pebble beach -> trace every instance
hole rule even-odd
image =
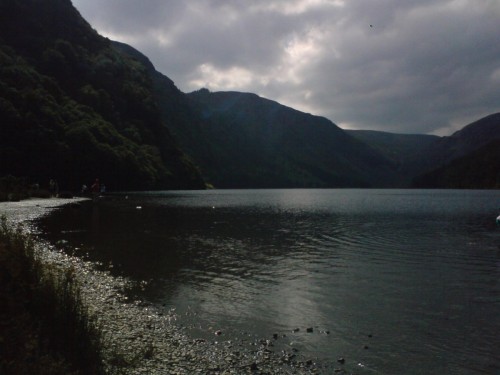
[[[5,216],[9,226],[17,227],[21,226],[23,232],[35,237],[37,255],[48,268],[66,272],[71,271],[89,319],[97,325],[101,336],[103,365],[107,373],[112,374],[314,374],[323,373],[313,360],[302,357],[299,352],[273,351],[273,334],[256,340],[251,349],[239,342],[225,340],[221,332],[215,332],[213,340],[191,337],[185,331],[177,322],[175,311],[166,311],[140,300],[129,300],[125,295],[125,290],[130,287],[131,280],[112,276],[106,271],[98,270],[94,264],[81,258],[68,255],[54,245],[43,241],[37,237],[38,230],[33,221],[67,204],[78,206],[84,199],[34,199],[17,202],[0,202],[0,215]],[[339,369],[336,373],[344,373]]]

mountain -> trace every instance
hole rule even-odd
[[[496,139],[474,151],[464,156],[455,159],[443,166],[425,174],[419,176],[414,179],[413,186],[421,188],[445,188],[468,189],[500,189],[500,140]]]
[[[146,66],[154,84],[154,90],[163,118],[168,122],[170,130],[181,146],[195,161],[200,166],[204,178],[219,188],[304,187],[415,187],[414,179],[444,166],[456,159],[474,152],[491,140],[499,137],[498,114],[488,116],[471,124],[449,137],[415,134],[398,134],[364,130],[354,131],[341,129],[327,119],[303,113],[250,93],[232,92],[210,92],[204,89],[186,95],[180,91],[170,79],[156,70],[147,57],[126,44],[114,42],[114,47],[139,61]]]
[[[169,78],[157,71],[147,57],[129,45],[118,42],[112,42],[115,49],[138,61],[146,67],[153,82],[155,95],[163,118],[177,141],[200,167],[204,179],[219,188],[307,187],[383,187],[400,186],[401,175],[397,170],[397,162],[364,142],[356,139],[325,118],[303,113],[250,93],[230,92],[211,93],[206,88],[187,95],[181,92]]]
[[[113,41],[113,48],[122,53],[137,61],[145,67],[152,82],[155,98],[158,103],[161,116],[170,131],[186,153],[191,156],[210,147],[202,132],[203,128],[201,114],[191,106],[191,102],[186,94],[182,92],[177,88],[172,80],[157,70],[148,58],[138,50],[124,43]]]
[[[443,165],[455,159],[466,155],[474,151],[496,139],[500,139],[500,113],[495,113],[480,119],[466,126],[448,137],[443,137],[436,142],[429,151],[430,153],[429,157],[435,165]]]
[[[490,187],[498,183],[498,143],[491,143],[500,138],[500,114],[493,114],[465,127],[449,137],[395,134],[366,131],[344,131],[326,118],[301,112],[251,93],[231,92],[210,92],[204,89],[188,94],[182,93],[168,77],[157,71],[147,57],[128,45],[103,38],[82,18],[69,0],[0,0],[0,177],[7,175],[20,176],[43,185],[55,177],[62,189],[76,189],[98,177],[112,190],[137,189],[178,189],[205,188],[205,180],[220,188],[335,187],[408,187],[413,179],[416,186],[435,187],[476,186]]]
[[[430,161],[426,159],[425,155],[440,138],[439,136],[416,134],[398,134],[379,131],[359,130],[345,130],[348,134],[370,146],[390,160],[396,165],[396,170],[399,178],[394,187],[408,187],[415,176],[425,171],[429,167]]]
[[[432,144],[427,153],[427,159],[434,167],[414,178],[413,186],[429,188],[500,188],[500,112],[485,117],[466,126],[448,137],[444,137]]]
[[[68,0],[8,0],[0,3],[0,175],[27,176],[31,181],[46,184],[49,178],[56,178],[62,188],[75,189],[100,177],[112,190],[167,188],[204,188],[204,183],[197,168],[180,149],[168,130],[168,124],[161,113],[154,90],[154,85],[147,66],[141,61],[115,48],[111,42],[94,31]]]
[[[403,182],[402,187],[437,188],[498,188],[500,184],[500,159],[498,145],[500,138],[500,112],[482,118],[466,126],[450,136],[444,137],[425,135],[413,135],[395,134],[376,131],[354,131],[348,130],[347,133],[366,143],[387,157],[398,165],[398,172]]]
[[[218,187],[231,188],[250,187],[255,188],[300,187],[361,187],[388,186],[394,177],[393,163],[382,155],[349,135],[333,123],[325,118],[301,112],[251,93],[231,92],[209,92],[206,88],[198,91],[188,94],[193,110],[201,114],[201,120],[189,130],[198,136],[186,135],[186,128],[171,129],[183,147],[190,152],[206,175],[207,179]],[[199,145],[202,138],[204,145]]]

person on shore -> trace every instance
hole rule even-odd
[[[50,179],[49,184],[49,188],[50,196],[53,197],[57,197],[59,188],[58,185],[57,181],[53,179]]]
[[[92,186],[91,185],[91,189],[94,201],[99,196],[100,190],[100,185],[99,180],[97,177],[96,179]]]

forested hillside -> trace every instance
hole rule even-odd
[[[9,174],[28,177],[30,181],[46,184],[49,178],[56,178],[62,188],[74,189],[99,177],[113,190],[157,188],[203,188],[204,184],[196,167],[176,145],[163,120],[153,90],[153,83],[145,67],[139,62],[113,48],[110,41],[98,35],[79,14],[69,0],[13,0],[0,2],[0,118],[0,176]]]

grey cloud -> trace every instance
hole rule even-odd
[[[212,74],[233,74],[227,85],[239,82],[238,90],[254,92],[293,107],[327,117],[338,124],[355,128],[410,133],[448,132],[482,116],[500,110],[500,44],[496,41],[500,32],[500,3],[495,0],[471,0],[453,1],[431,0],[322,0],[223,1],[219,0],[172,1],[152,0],[141,2],[134,0],[74,0],[74,4],[97,30],[111,37],[115,36],[139,49],[148,56],[159,70],[171,78],[183,92],[193,90],[193,82],[204,82],[213,78]],[[199,69],[203,64],[211,68],[204,72]],[[219,89],[235,89],[228,86]]]

